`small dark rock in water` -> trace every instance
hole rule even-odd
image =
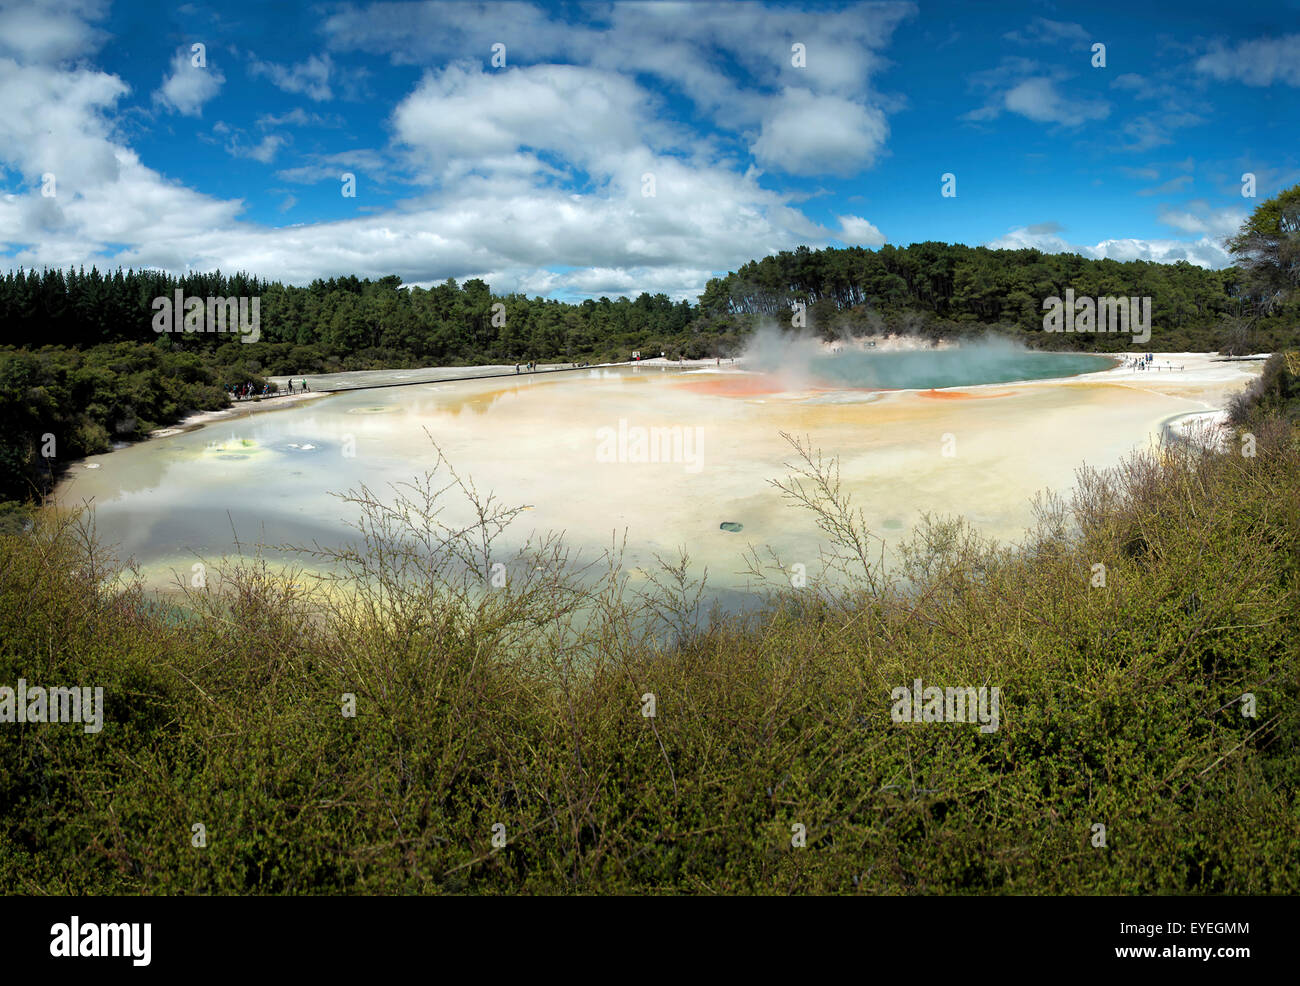
[[[729,532],[735,533],[743,530],[743,525],[739,523],[729,521],[720,523],[720,529]]]

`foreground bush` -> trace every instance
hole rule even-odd
[[[101,559],[83,520],[44,513],[33,531],[0,538],[0,683],[103,686],[106,724],[98,735],[71,724],[0,724],[0,889],[22,893],[822,892],[827,893],[1300,893],[1300,456],[1286,427],[1260,427],[1255,458],[1182,449],[1136,455],[1112,473],[1083,472],[1071,501],[1042,500],[1038,525],[1017,552],[985,544],[958,521],[934,521],[919,533],[890,577],[872,559],[875,543],[839,490],[833,466],[801,444],[783,492],[818,513],[833,553],[805,589],[772,591],[758,614],[707,619],[687,564],[669,564],[638,597],[621,581],[616,557],[603,577],[573,573],[560,544],[545,541],[508,560],[509,584],[486,592],[480,575],[512,513],[465,485],[480,522],[467,536],[440,524],[433,476],[382,504],[365,489],[354,494],[362,516],[359,546],[333,558],[341,580],[312,589],[250,561],[234,566],[174,611],[157,606]],[[999,727],[891,721],[891,690],[920,678],[927,685],[1001,688]]]
[[[1295,425],[1300,425],[1300,350],[1292,350],[1272,354],[1265,363],[1261,375],[1246,389],[1232,399],[1227,407],[1230,424],[1240,429],[1250,428],[1267,418],[1281,418]]]

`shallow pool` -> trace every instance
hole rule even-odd
[[[1107,369],[1115,363],[1108,357],[1084,354],[1046,353],[981,346],[982,347],[887,352],[853,351],[817,357],[810,362],[809,369],[814,376],[829,384],[848,387],[882,389],[924,389],[968,386],[1065,377]]]

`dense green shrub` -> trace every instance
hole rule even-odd
[[[47,491],[63,465],[78,458],[108,451],[114,442],[140,439],[153,429],[173,422],[189,412],[227,407],[226,386],[255,380],[249,375],[212,366],[210,357],[177,351],[149,343],[116,343],[80,350],[49,346],[34,351],[0,347],[0,500],[25,500]]]
[[[564,570],[562,547],[551,542],[524,551],[505,588],[479,591],[477,542],[438,525],[430,480],[393,505],[358,492],[363,542],[335,559],[340,579],[312,588],[245,558],[169,608],[116,575],[75,519],[41,511],[34,531],[0,537],[0,682],[101,685],[107,700],[102,733],[62,724],[0,724],[0,889],[37,893],[641,892],[658,893],[1298,893],[1300,882],[1300,453],[1288,428],[1260,427],[1256,457],[1211,454],[1190,446],[1136,456],[1111,473],[1082,472],[1072,500],[1043,499],[1037,530],[1017,552],[984,543],[958,521],[935,521],[917,534],[898,573],[884,573],[855,549],[855,516],[816,455],[801,458],[802,503],[819,511],[834,546],[828,572],[801,590],[774,591],[758,614],[701,619],[687,570],[666,569],[639,603],[616,579],[591,585]],[[1000,728],[892,722],[890,690],[919,678],[932,685],[1001,687]],[[480,501],[482,528],[491,533],[514,516]],[[192,826],[206,826],[207,846],[192,847]],[[806,848],[792,847],[793,825],[806,827]],[[356,696],[356,718],[341,714],[345,694]],[[655,695],[656,716],[642,716],[644,694]]]
[[[1273,354],[1265,363],[1261,374],[1248,389],[1235,397],[1229,404],[1229,419],[1234,426],[1244,428],[1267,417],[1276,416],[1293,423],[1300,423],[1300,350],[1292,350]]]

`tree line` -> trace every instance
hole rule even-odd
[[[1132,343],[1123,337],[1043,334],[1043,301],[1072,289],[1076,296],[1152,298],[1154,347],[1166,349],[1231,350],[1269,347],[1300,315],[1296,300],[1251,294],[1243,268],[1208,270],[1182,261],[1172,264],[1087,259],[1074,255],[925,242],[905,247],[798,249],[761,258],[709,283],[695,304],[661,294],[570,302],[494,292],[484,280],[446,281],[431,288],[405,287],[395,275],[372,280],[345,275],[297,287],[247,274],[191,273],[179,277],[159,271],[17,270],[0,276],[0,324],[7,326],[6,343],[24,347],[51,345],[84,348],[112,342],[148,342],[169,349],[213,355],[220,366],[238,365],[253,373],[286,374],[365,368],[506,363],[531,359],[563,361],[627,359],[633,350],[697,358],[735,354],[754,327],[765,319],[787,327],[802,324],[826,338],[889,332],[953,337],[998,330],[1041,348],[1123,349]],[[155,334],[152,324],[154,298],[172,298],[179,289],[187,297],[260,297],[260,343],[244,345],[229,335],[206,333]]]
[[[1300,307],[1294,302],[1266,307],[1249,289],[1238,267],[1210,270],[1181,261],[1172,264],[1087,259],[1075,254],[1047,254],[1035,249],[1002,250],[932,242],[895,247],[812,250],[804,246],[750,262],[725,277],[711,280],[699,300],[700,317],[745,326],[764,318],[784,322],[793,310],[803,307],[807,324],[825,338],[888,332],[950,338],[993,331],[1014,336],[1034,347],[1116,351],[1129,348],[1132,340],[1123,336],[1047,334],[1043,332],[1044,301],[1072,290],[1077,297],[1152,298],[1153,347],[1169,350],[1244,351],[1253,346],[1267,348],[1288,325],[1293,326]]]
[[[257,369],[272,373],[321,372],[328,368],[499,363],[530,359],[559,360],[621,355],[630,348],[649,348],[652,341],[683,340],[698,310],[686,300],[674,303],[664,294],[589,300],[576,304],[515,294],[496,295],[482,279],[448,280],[429,289],[403,286],[397,275],[371,280],[348,276],[317,280],[302,288],[246,274],[190,273],[180,276],[152,270],[102,272],[92,269],[11,271],[0,278],[0,322],[8,327],[6,342],[21,346],[55,345],[81,348],[112,342],[146,342],[194,352],[215,352],[236,339],[202,332],[157,334],[153,327],[155,298],[172,299],[179,290],[185,298],[259,297],[261,343],[228,353],[222,364],[251,358]],[[707,343],[693,347],[706,356]]]

